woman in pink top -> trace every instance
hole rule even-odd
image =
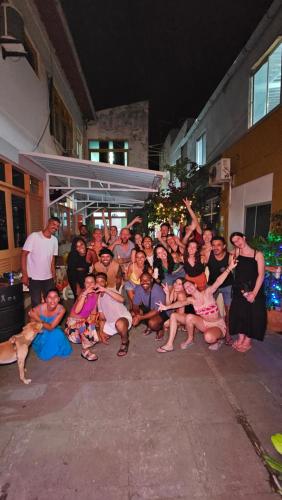
[[[98,335],[96,330],[97,312],[97,295],[95,292],[95,280],[94,275],[90,274],[85,277],[85,287],[80,294],[75,303],[67,320],[65,328],[65,332],[68,336],[69,340],[74,343],[82,343],[82,349],[81,356],[88,361],[95,361],[98,359],[95,353],[91,352],[90,349],[93,345],[99,341]]]
[[[226,325],[224,319],[220,316],[217,304],[213,295],[225,280],[227,276],[237,265],[237,261],[233,259],[227,268],[217,279],[214,284],[201,291],[197,289],[196,285],[188,281],[184,284],[185,292],[191,296],[184,301],[178,301],[169,305],[159,304],[159,311],[165,311],[169,309],[173,309],[180,308],[184,306],[192,304],[197,315],[187,314],[185,324],[188,335],[186,341],[180,345],[181,349],[186,349],[194,343],[194,329],[196,328],[204,334],[205,341],[210,344],[209,348],[216,351],[220,345],[220,340],[226,335]],[[177,330],[177,313],[173,313],[170,317],[170,327],[169,338],[166,344],[159,348],[157,352],[164,353],[173,351],[173,343]]]

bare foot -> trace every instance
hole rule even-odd
[[[194,343],[193,339],[190,339],[180,344],[180,348],[183,350],[187,349],[194,344]]]

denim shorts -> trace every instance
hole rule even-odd
[[[215,298],[217,298],[220,293],[222,294],[224,305],[228,306],[229,307],[231,303],[232,299],[232,285],[229,285],[229,286],[218,288],[215,294]]]

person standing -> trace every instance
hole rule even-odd
[[[209,272],[208,286],[212,286],[217,279],[228,267],[232,259],[232,255],[227,252],[226,246],[226,242],[224,238],[220,236],[216,236],[212,238],[211,243],[212,251],[210,252],[208,262],[207,260],[207,265]],[[232,345],[232,340],[229,334],[229,311],[231,302],[232,286],[234,282],[233,274],[229,273],[225,280],[222,284],[217,290],[215,294],[216,299],[221,292],[223,300],[225,311],[225,318],[227,330],[225,340],[226,345]]]
[[[234,335],[238,334],[238,339],[234,342],[232,347],[239,352],[246,352],[252,347],[252,339],[263,341],[265,333],[267,320],[265,298],[263,285],[265,269],[264,262],[264,257],[262,253],[251,248],[247,243],[245,235],[240,232],[233,232],[230,237],[230,241],[235,248],[234,256],[238,262],[235,274],[233,289],[233,294],[229,316],[229,322],[230,334]]]
[[[53,235],[58,231],[60,224],[60,220],[56,217],[50,217],[46,227],[41,231],[32,233],[27,237],[22,250],[21,260],[22,280],[23,284],[29,287],[31,298],[32,308],[41,303],[42,299],[42,295],[45,296],[49,290],[55,286],[55,258],[58,254],[58,239]]]

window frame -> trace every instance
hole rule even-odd
[[[108,156],[110,152],[117,153],[127,153],[127,162],[128,163],[121,165],[125,167],[129,166],[129,143],[128,139],[112,139],[94,138],[96,139],[90,138],[92,139],[88,139],[88,156],[90,161],[94,161],[95,160],[91,160],[91,153],[108,153]],[[111,142],[123,142],[123,143],[127,142],[128,146],[127,148],[100,148],[102,147],[96,148],[90,148],[90,144],[92,141],[103,142],[108,142],[108,144]],[[114,165],[120,165],[120,163],[111,163],[108,161],[107,163]],[[109,161],[109,156],[108,159]]]
[[[249,127],[250,128],[254,126],[262,120],[279,107],[282,103],[282,60],[281,63],[281,72],[280,95],[280,102],[273,108],[265,113],[261,118],[254,122],[253,120],[254,112],[254,77],[266,62],[268,62],[270,57],[273,53],[278,47],[278,46],[282,44],[282,36],[278,36],[275,40],[271,46],[270,46],[253,66],[251,69],[249,80],[249,111],[248,115]],[[268,96],[268,88],[269,88],[268,75],[267,77],[267,91],[266,95]],[[268,63],[267,71],[267,76],[269,71],[269,65]]]
[[[203,131],[200,136],[196,139],[196,162],[199,167],[206,165],[207,161],[207,135],[206,131]],[[203,151],[203,138],[205,138],[205,161],[201,163],[199,162],[198,161],[198,146],[200,143],[201,140],[202,142],[202,153]]]
[[[247,209],[250,208],[255,208],[256,210],[255,215],[254,226],[253,224],[254,229],[253,234],[249,239],[251,238],[251,239],[260,237],[261,236],[256,234],[257,222],[257,213],[258,207],[266,205],[266,206],[270,206],[270,210],[269,227],[270,229],[271,217],[272,206],[272,202],[271,200],[269,201],[265,201],[263,202],[244,205],[244,233],[246,233],[247,213]]]

